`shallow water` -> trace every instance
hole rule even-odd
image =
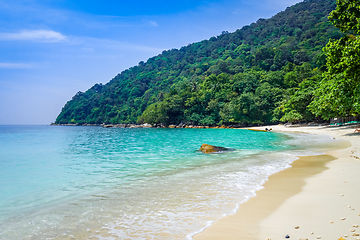
[[[31,126],[0,126],[0,239],[190,239],[193,234],[202,230],[216,220],[235,211],[240,203],[251,198],[267,179],[269,175],[289,167],[298,155],[320,154],[313,151],[334,140],[329,137],[304,134],[286,134],[259,132],[236,129],[131,129],[91,127]],[[203,143],[232,148],[236,151],[207,155],[196,151]]]

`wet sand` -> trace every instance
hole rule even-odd
[[[195,236],[194,240],[205,239],[284,239],[287,235],[292,239],[338,239],[342,237],[346,239],[359,239],[360,228],[356,226],[360,224],[360,193],[359,189],[360,183],[360,134],[354,133],[354,128],[350,127],[297,127],[271,126],[274,132],[301,132],[315,134],[329,135],[336,139],[343,140],[326,152],[326,155],[300,157],[300,159],[294,162],[290,168],[273,175],[269,179],[264,185],[264,189],[258,191],[256,196],[240,206],[237,213],[219,220],[203,232]]]

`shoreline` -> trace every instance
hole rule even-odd
[[[194,236],[194,240],[209,239],[247,239],[251,240],[260,239],[284,239],[286,235],[296,239],[338,239],[342,237],[346,239],[359,239],[360,230],[357,226],[360,222],[360,195],[357,191],[360,181],[360,163],[359,158],[360,134],[353,133],[354,129],[350,126],[338,127],[321,126],[315,127],[286,127],[282,125],[276,126],[267,126],[275,132],[297,132],[321,135],[329,135],[336,139],[343,140],[338,148],[328,150],[325,155],[311,156],[303,156],[292,163],[292,167],[270,176],[263,189],[256,192],[256,196],[241,205],[236,213],[225,217],[219,220],[202,232]],[[263,129],[266,127],[256,127],[253,129]]]

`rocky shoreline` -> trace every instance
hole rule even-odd
[[[177,125],[168,125],[168,126],[161,124],[150,124],[146,123],[142,124],[58,124],[52,123],[49,125],[56,126],[98,126],[106,128],[196,128],[200,129],[209,128],[240,128],[245,126],[235,125],[231,125],[211,126],[205,126],[189,125],[182,123],[181,123]]]

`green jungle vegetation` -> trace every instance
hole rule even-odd
[[[330,0],[305,0],[268,19],[261,19],[232,33],[223,32],[218,36],[180,48],[166,51],[118,74],[107,85],[96,84],[85,92],[78,92],[63,108],[56,120],[55,124],[94,124],[145,123],[166,125],[183,123],[197,125],[245,125],[308,121],[360,114],[359,96],[359,75],[360,71],[359,50],[359,20],[341,18],[342,12],[350,10],[343,6],[353,2],[355,11],[354,16],[359,18],[358,0]],[[349,57],[356,51],[358,59]],[[349,21],[355,22],[349,25]]]

